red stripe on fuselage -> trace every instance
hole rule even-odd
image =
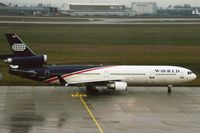
[[[78,74],[80,74],[86,72],[97,70],[105,68],[111,67],[113,66],[109,66],[105,67],[98,67],[94,68],[86,69],[79,71],[68,74],[66,74],[62,76],[61,76],[64,80],[64,78]],[[55,77],[45,80],[45,82],[50,83],[54,81],[58,80],[58,77]]]
[[[106,67],[96,67],[98,68],[94,68],[83,70],[69,74],[66,74],[60,77],[64,78],[78,74],[81,74],[82,73],[91,71],[101,69]]]
[[[47,83],[49,83],[57,80],[59,78],[57,77],[54,77],[50,78],[44,81]]]

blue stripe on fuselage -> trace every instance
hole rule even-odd
[[[82,65],[83,66],[77,65],[68,65],[64,66],[50,66],[45,69],[48,70],[52,73],[56,73],[67,74],[83,70],[93,68],[100,67],[102,66],[94,66],[90,65],[92,66],[87,65],[89,66],[85,65],[86,66]]]
[[[37,72],[37,76],[34,76],[34,78],[31,74],[30,76],[26,75],[26,77],[34,80],[44,80],[57,76],[61,75],[68,74],[75,72],[78,72],[79,71],[93,68],[102,67],[101,65],[96,66],[92,65],[64,65],[52,66],[54,65],[50,66],[41,67],[33,68],[20,68],[20,70],[28,71],[32,70],[36,72]],[[49,73],[49,77],[46,77],[46,73],[47,71],[51,72]]]

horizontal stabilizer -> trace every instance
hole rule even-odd
[[[38,73],[32,70],[28,71],[17,69],[10,69],[10,73],[20,75],[24,75],[22,76],[26,75],[30,75],[28,76],[32,75],[33,76],[37,74]]]
[[[14,57],[14,55],[13,54],[10,54],[6,55],[0,55],[0,59],[3,60],[5,59]]]

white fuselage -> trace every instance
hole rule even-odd
[[[121,66],[103,66],[96,69],[90,69],[69,74],[63,75],[63,79],[68,83],[74,84],[79,83],[86,83],[98,81],[121,81],[125,82],[129,85],[127,86],[136,85],[162,85],[179,84],[194,80],[197,76],[190,70],[185,68],[173,66],[134,66],[125,65]],[[59,82],[58,80],[55,82]]]

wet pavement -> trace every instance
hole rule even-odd
[[[175,133],[179,132],[184,133],[196,133],[200,131],[200,88],[196,87],[174,87],[172,96],[167,94],[167,88],[163,87],[132,87],[128,88],[128,92],[115,92],[103,90],[97,94],[86,94],[85,89],[76,87],[14,87],[0,86],[0,133],[77,133],[89,133],[87,132],[97,133],[101,132],[89,113],[90,110],[92,114],[104,133],[115,133],[119,132],[136,133],[153,133],[158,132],[165,133]],[[81,100],[81,96],[89,109],[89,112]]]

